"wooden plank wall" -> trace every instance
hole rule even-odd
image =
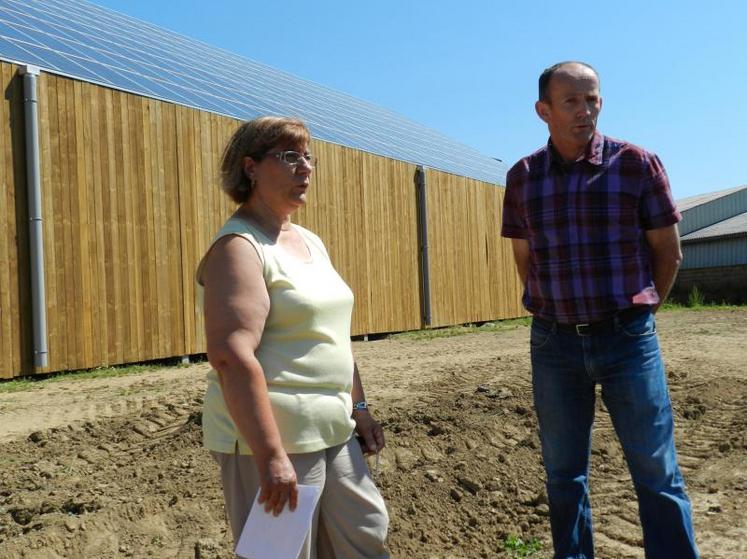
[[[416,329],[421,327],[421,319],[416,211],[415,166],[352,149],[314,140],[312,148],[319,160],[314,176],[307,206],[298,212],[298,222],[318,234],[326,244],[337,270],[354,291],[356,297],[352,329],[353,335]]]
[[[180,238],[181,254],[179,274],[182,297],[180,303],[184,319],[184,354],[203,353],[206,346],[202,313],[196,298],[195,271],[211,240],[236,207],[219,187],[220,159],[224,145],[239,123],[235,120],[182,107],[176,107],[177,118],[176,137],[176,156],[178,163],[180,219],[173,225]]]
[[[31,361],[31,323],[28,282],[28,244],[21,79],[10,64],[0,67],[6,95],[0,116],[0,164],[4,187],[0,197],[0,211],[8,217],[0,226],[0,258],[9,265],[0,267],[0,377],[117,364],[205,352],[204,326],[195,295],[194,272],[211,239],[235,207],[219,188],[219,163],[223,147],[239,121],[47,74],[39,76],[39,102],[49,356],[49,368],[34,371]],[[307,206],[298,212],[296,221],[317,233],[328,247],[333,262],[356,295],[352,334],[403,331],[422,327],[414,165],[315,140],[311,147],[319,158]],[[434,326],[521,315],[509,246],[497,236],[502,191],[490,185],[431,170],[428,175],[431,274]]]
[[[521,304],[522,288],[514,265],[510,241],[499,236],[503,202],[504,188],[472,179],[428,169],[426,174],[432,327],[517,317],[526,314]]]
[[[180,355],[184,352],[184,327],[181,308],[183,290],[173,273],[181,267],[179,224],[179,185],[175,155],[175,106],[42,73],[39,83],[40,130],[48,328],[50,371],[76,369]]]
[[[21,371],[30,369],[33,364],[32,358],[31,323],[29,292],[29,276],[28,215],[26,190],[25,131],[23,104],[23,81],[15,77],[17,68],[13,65],[0,62],[0,81],[3,95],[0,101],[0,210],[0,292],[0,378],[11,378]]]

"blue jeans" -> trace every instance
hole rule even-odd
[[[698,557],[692,525],[691,509],[677,461],[673,437],[673,415],[657,338],[654,318],[651,313],[643,313],[624,323],[615,323],[615,331],[603,335],[585,336],[559,331],[552,322],[533,320],[531,335],[534,401],[539,423],[542,452],[546,472],[551,525],[556,559],[590,559],[594,558],[591,509],[588,490],[588,472],[595,404],[595,384],[600,383],[602,396],[621,444],[637,494],[646,556],[651,559],[689,559]]]

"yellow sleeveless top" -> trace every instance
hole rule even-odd
[[[289,453],[307,453],[338,445],[349,439],[353,430],[351,390],[353,377],[353,359],[350,338],[353,293],[333,267],[323,243],[316,235],[297,225],[293,225],[303,238],[311,255],[310,262],[304,262],[292,256],[244,219],[233,217],[226,223],[210,244],[227,235],[240,235],[256,248],[263,265],[263,273],[270,300],[270,308],[256,356],[264,371],[273,415],[278,426],[284,449]],[[249,446],[241,436],[226,407],[217,372],[212,369],[208,374],[208,384],[203,406],[203,444],[210,450],[232,454],[238,444],[240,454],[252,454]],[[205,260],[204,256],[197,270],[198,290],[201,294],[200,276]]]

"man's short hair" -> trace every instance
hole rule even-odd
[[[562,66],[573,64],[577,64],[585,67],[593,71],[595,75],[599,78],[599,75],[595,68],[589,64],[584,62],[570,60],[572,61],[564,61],[553,65],[545,69],[539,77],[539,100],[550,103],[549,94],[549,84],[552,77]]]

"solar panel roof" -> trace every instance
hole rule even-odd
[[[35,65],[45,71],[241,119],[249,119],[262,115],[300,116],[307,124],[315,138],[497,184],[505,184],[506,165],[468,146],[384,108],[142,21],[82,0],[0,0],[0,58],[10,62]]]

